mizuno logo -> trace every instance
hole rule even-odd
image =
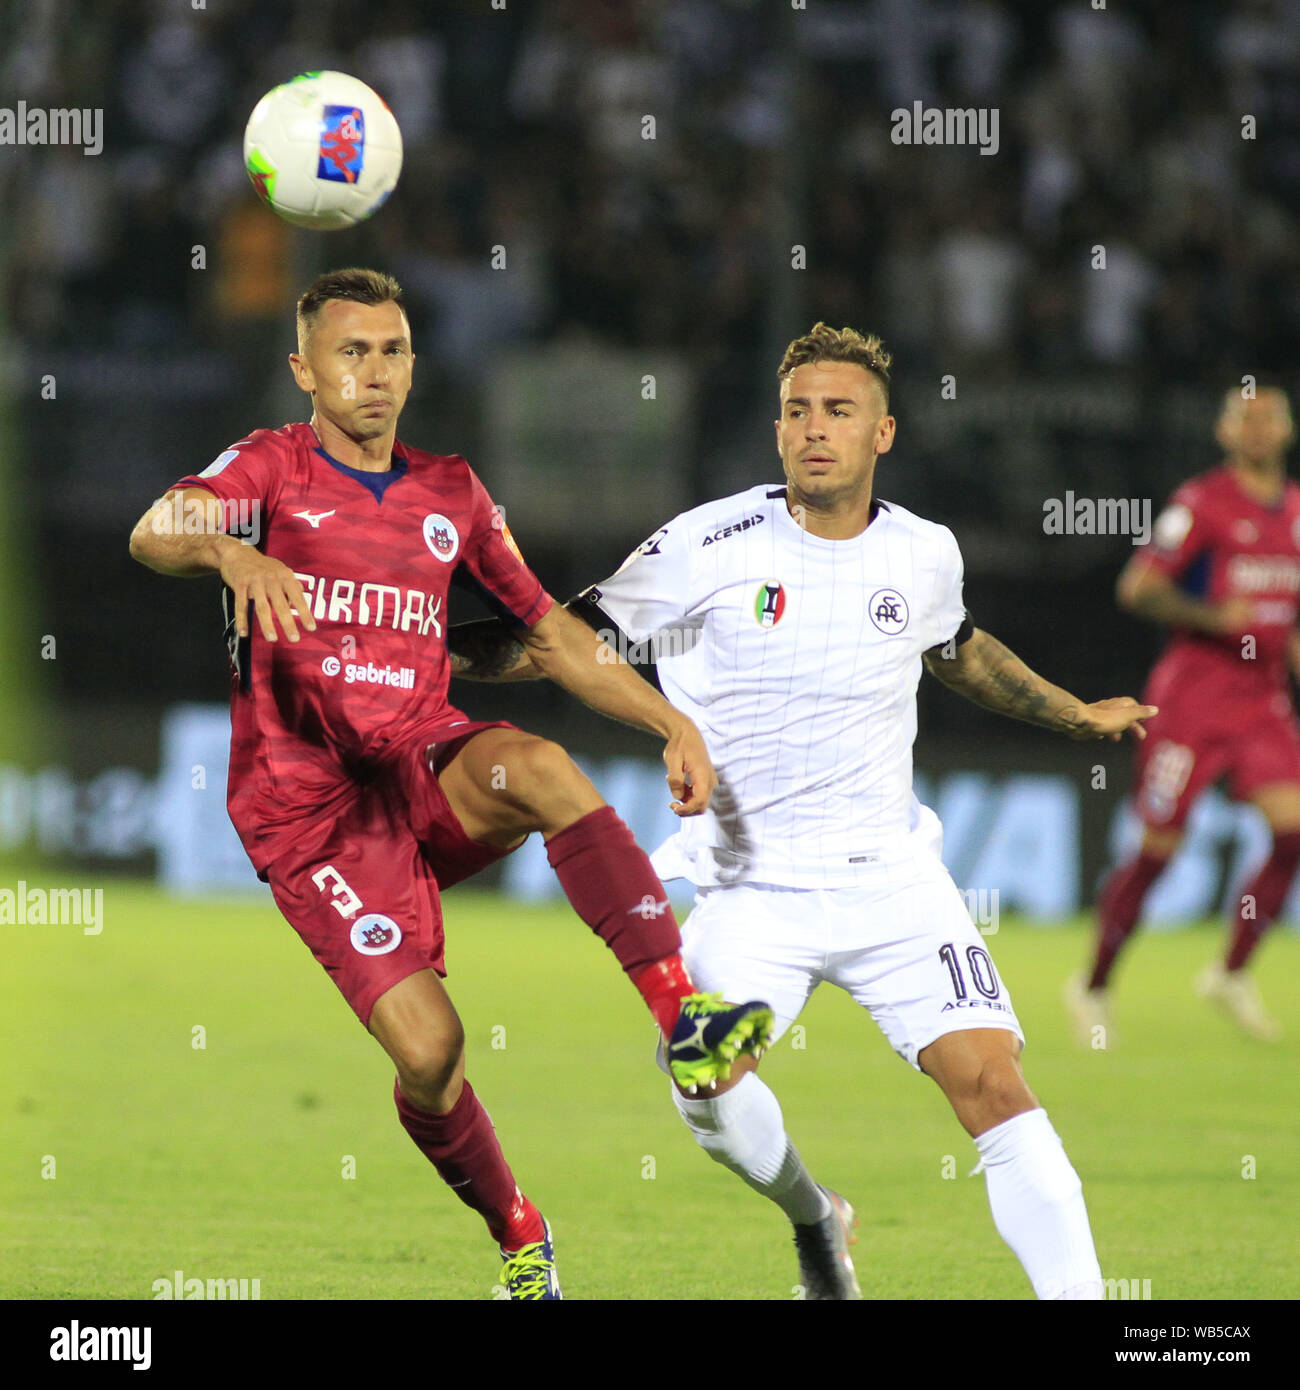
[[[662,914],[669,906],[668,900],[658,901],[650,894],[644,896],[640,903],[635,907],[628,909],[627,915],[638,915],[645,920],[650,920]]]
[[[318,513],[314,513],[308,510],[304,510],[291,515],[306,520],[314,529],[318,529],[322,520],[335,514],[335,510],[326,511]]]

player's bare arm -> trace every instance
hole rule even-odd
[[[543,675],[525,648],[518,631],[499,618],[489,618],[454,625],[448,631],[448,645],[452,675],[464,679],[488,682],[508,682],[541,679]],[[580,618],[585,611],[581,597],[569,600],[565,608]],[[612,647],[607,647],[601,658],[611,662],[618,659]],[[595,627],[589,618],[586,625]]]
[[[540,665],[527,641],[496,618],[461,624],[449,629],[448,643],[453,675],[468,679],[500,682],[538,679],[548,675],[594,708],[614,718],[668,738],[664,755],[674,799],[673,809],[680,815],[698,814],[706,809],[717,779],[697,729],[629,666],[588,624],[557,607],[551,613],[564,613],[564,630],[569,633],[579,665],[594,661],[597,671],[604,672],[615,666],[623,668],[612,691],[618,700],[632,699],[634,709],[644,711],[639,719],[616,713]],[[675,736],[664,735],[660,727],[643,722],[647,714],[663,718],[665,709],[678,726]],[[695,771],[702,761],[707,765],[707,785],[702,785]],[[645,691],[654,697],[649,705],[643,705]],[[682,780],[689,773],[689,784]]]
[[[1115,742],[1130,728],[1139,739],[1146,736],[1141,721],[1157,714],[1157,707],[1140,704],[1129,697],[1117,697],[1088,704],[1038,675],[993,635],[976,628],[969,639],[956,647],[948,644],[930,649],[924,659],[928,670],[946,686],[986,709],[1050,729],[1077,740],[1108,738]]]
[[[1116,586],[1116,599],[1120,607],[1136,616],[1164,626],[1188,629],[1217,635],[1247,632],[1254,606],[1245,598],[1230,598],[1219,603],[1209,603],[1193,598],[1158,570],[1135,557],[1121,573]]]
[[[707,808],[716,784],[716,775],[702,737],[693,722],[668,702],[583,621],[558,603],[536,624],[521,635],[522,646],[539,674],[555,682],[600,713],[665,739],[664,757],[673,798],[672,808],[679,816],[698,815]]]
[[[519,637],[499,619],[485,619],[452,626],[448,632],[448,645],[452,675],[471,680],[497,682],[540,679],[542,674],[534,664]]]
[[[130,541],[130,555],[156,572],[173,577],[197,577],[216,572],[234,593],[237,634],[245,638],[249,632],[248,604],[252,603],[264,639],[278,641],[277,622],[290,641],[299,641],[298,618],[310,631],[317,627],[299,581],[287,566],[224,531],[222,504],[201,487],[170,491],[147,511],[134,528]]]

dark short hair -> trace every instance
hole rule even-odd
[[[298,300],[296,314],[299,341],[305,343],[323,306],[328,300],[337,299],[372,305],[394,302],[406,313],[402,288],[393,276],[383,272],[362,268],[349,268],[323,273],[316,278]]]
[[[865,336],[849,327],[837,331],[819,321],[810,332],[794,340],[788,345],[778,371],[778,380],[784,380],[799,366],[823,361],[852,363],[861,366],[874,375],[881,386],[887,408],[889,403],[891,354],[884,349],[881,339],[875,335]]]

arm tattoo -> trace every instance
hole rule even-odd
[[[448,645],[452,674],[463,678],[487,681],[499,681],[531,665],[522,643],[504,623],[494,619],[455,625],[448,630]]]
[[[1081,723],[1080,702],[1066,691],[1049,683],[1034,672],[1002,643],[986,632],[978,629],[972,639],[958,648],[951,660],[929,653],[926,658],[927,667],[942,683],[987,709],[1059,732],[1069,733]]]

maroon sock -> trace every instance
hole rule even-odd
[[[1243,967],[1280,911],[1300,860],[1300,831],[1275,835],[1271,854],[1243,894],[1237,913],[1233,934],[1225,961],[1225,970],[1234,971]]]
[[[1117,956],[1138,922],[1145,895],[1168,863],[1167,859],[1140,852],[1130,863],[1113,871],[1104,884],[1098,900],[1099,929],[1095,961],[1088,985],[1089,990],[1105,987]]]
[[[453,1109],[441,1115],[414,1107],[395,1081],[394,1094],[401,1123],[417,1146],[463,1203],[483,1215],[494,1239],[504,1248],[513,1249],[544,1238],[542,1219],[534,1206],[520,1193],[504,1157],[491,1121],[467,1080]]]
[[[553,835],[547,842],[547,856],[574,910],[608,945],[629,977],[637,984],[662,1030],[669,1033],[677,1016],[679,999],[695,991],[677,957],[682,942],[666,893],[647,856],[613,808],[605,805]]]

